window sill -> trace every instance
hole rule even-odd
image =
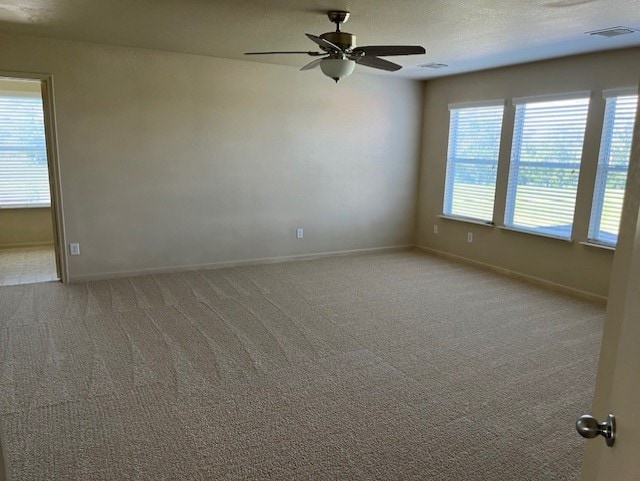
[[[447,220],[465,223],[484,226],[489,227],[494,227],[493,222],[489,221],[484,221],[476,219],[464,217],[454,216],[441,214],[436,217]]]
[[[524,234],[556,240],[561,241],[567,243],[573,243],[573,239],[557,236],[555,236],[550,234],[540,233],[532,231],[510,227],[504,226],[498,226],[498,228],[502,230]]]
[[[615,250],[615,246],[608,245],[604,244],[601,244],[593,242],[583,241],[584,242],[579,242],[579,244],[589,247],[614,252]]]
[[[0,205],[0,210],[25,209],[38,209],[51,208],[51,204],[23,204],[21,205]]]

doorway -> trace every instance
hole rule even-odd
[[[54,153],[52,135],[50,95],[46,95],[51,86],[47,79],[0,76],[0,286],[57,281],[62,279],[62,260],[60,256],[60,230],[57,221],[60,217],[56,213],[58,191],[56,170],[53,165]]]

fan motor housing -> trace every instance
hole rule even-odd
[[[350,50],[356,46],[356,36],[352,34],[345,32],[338,31],[336,32],[329,32],[321,34],[320,37],[334,44],[344,51]]]

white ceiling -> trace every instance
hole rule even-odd
[[[261,50],[314,50],[314,44],[304,36],[305,32],[316,34],[334,30],[324,13],[331,8],[349,10],[352,16],[342,29],[357,35],[358,45],[387,44],[420,44],[427,49],[427,55],[388,58],[406,67],[396,73],[390,74],[359,66],[358,71],[415,78],[427,78],[573,54],[640,45],[640,3],[636,0],[390,0],[381,1],[360,0],[3,0],[0,6],[0,31],[40,36],[156,49],[297,66],[305,65],[311,58],[302,55],[253,57],[244,57],[242,52]],[[613,38],[585,35],[585,32],[623,25],[638,30],[631,34]],[[448,68],[437,70],[416,68],[428,62],[446,63]]]

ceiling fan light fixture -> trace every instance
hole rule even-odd
[[[318,36],[306,33],[306,37],[313,42],[320,51],[284,51],[246,52],[245,55],[298,54],[304,54],[317,58],[302,67],[301,71],[311,70],[319,66],[324,74],[332,79],[337,83],[341,79],[352,74],[357,64],[362,66],[385,71],[394,72],[401,69],[402,65],[380,58],[388,56],[423,55],[426,51],[423,46],[409,45],[375,45],[356,47],[356,35],[340,31],[340,25],[348,19],[349,11],[337,11],[331,10],[327,12],[330,21],[336,24],[336,32],[326,32]]]
[[[356,61],[345,58],[328,58],[322,60],[320,63],[320,68],[325,75],[335,80],[336,84],[341,79],[352,74],[355,68]]]

